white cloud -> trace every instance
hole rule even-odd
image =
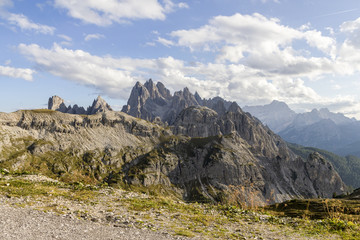
[[[72,38],[66,35],[62,34],[58,34],[57,36],[69,42],[73,41],[72,40]]]
[[[360,49],[360,18],[355,19],[357,20],[352,21],[348,21],[343,23],[340,27],[341,32],[347,34],[348,38],[346,41],[347,44],[355,47]]]
[[[267,18],[257,13],[250,15],[237,14],[230,16],[218,16],[211,19],[208,24],[196,29],[172,31],[169,35],[175,40],[162,39],[163,42],[167,41],[176,43],[172,45],[188,47],[192,51],[214,51],[216,55],[216,61],[224,63],[228,62],[233,63],[242,63],[250,67],[261,70],[265,76],[271,77],[275,74],[297,77],[317,78],[319,75],[333,71],[337,51],[335,38],[324,36],[320,31],[312,30],[309,24],[301,26],[298,30],[281,24],[279,19],[273,18]],[[322,52],[324,56],[316,57],[308,57],[303,55],[304,51],[292,49],[294,41],[304,41],[305,46],[317,49]]]
[[[318,48],[320,50],[334,59],[336,56],[336,41],[334,38],[323,36],[321,32],[313,30],[310,30],[305,32],[304,31],[303,35],[309,45],[309,46]]]
[[[165,11],[168,13],[173,11],[177,9],[178,8],[189,8],[188,4],[183,2],[181,2],[177,4],[173,3],[172,0],[163,0],[164,6]]]
[[[101,34],[90,34],[86,35],[84,39],[85,41],[89,41],[93,39],[98,39],[105,38],[105,36]]]
[[[158,42],[167,47],[173,46],[175,44],[171,41],[160,37],[158,37],[157,42]]]
[[[279,99],[300,99],[308,101],[320,98],[311,88],[305,86],[304,82],[300,79],[284,78],[275,78],[268,82],[266,77],[262,76],[261,71],[239,64],[232,64],[228,65],[220,63],[194,63],[190,65],[181,60],[176,59],[172,57],[153,59],[116,58],[95,56],[81,50],[70,50],[62,47],[56,44],[50,49],[46,49],[34,44],[30,45],[21,44],[19,47],[20,52],[36,63],[37,68],[63,78],[80,84],[92,86],[111,97],[127,99],[129,94],[129,89],[134,85],[136,81],[143,81],[148,78],[152,78],[164,82],[171,90],[179,90],[187,85],[193,91],[197,91],[204,97],[212,97],[218,95],[230,100],[235,100],[241,103],[263,103],[271,100],[275,97]]]
[[[175,4],[170,0],[164,0],[162,4],[155,0],[107,0],[103,1],[85,0],[55,0],[55,7],[67,9],[68,15],[74,18],[82,20],[83,22],[102,26],[109,25],[113,23],[123,23],[131,20],[142,19],[163,20],[166,18],[166,14],[178,8],[188,7],[186,3]]]
[[[50,26],[32,22],[32,21],[28,19],[25,15],[12,13],[6,10],[6,8],[11,7],[13,6],[12,1],[8,0],[0,0],[0,16],[1,18],[6,20],[10,25],[13,25],[18,27],[23,31],[34,31],[37,33],[48,34],[53,35],[55,28]]]
[[[200,48],[207,44],[223,44],[223,43],[236,45],[239,44],[246,46],[250,51],[256,49],[262,49],[265,51],[271,51],[279,46],[287,45],[294,39],[301,38],[301,32],[299,31],[279,24],[279,20],[275,18],[268,19],[260,14],[256,13],[252,15],[247,15],[237,14],[230,16],[217,16],[210,20],[208,24],[196,29],[172,31],[171,36],[177,38],[179,46],[185,46],[194,49]]]
[[[81,50],[70,50],[62,47],[56,44],[50,49],[46,49],[34,44],[29,45],[21,44],[18,47],[21,53],[27,56],[36,63],[37,67],[41,70],[74,82],[84,85],[88,85],[96,88],[112,97],[124,97],[125,92],[137,79],[131,75],[131,66],[126,66],[126,59],[119,60],[108,57],[101,58],[103,57],[94,56]]]
[[[309,30],[309,26],[300,30],[288,27],[280,24],[280,20],[275,18],[267,18],[257,13],[250,15],[237,14],[230,16],[217,16],[210,20],[208,24],[196,29],[172,31],[171,36],[177,39],[178,46],[184,46],[194,50],[200,50],[210,44],[216,46],[221,45],[241,46],[244,52],[257,52],[261,51],[267,53],[289,46],[294,40],[305,39],[311,47],[315,47],[329,55],[333,54],[336,41],[332,38],[323,36],[320,31]]]
[[[55,29],[54,27],[49,26],[35,23],[31,21],[25,16],[21,14],[11,14],[7,17],[7,21],[11,24],[17,26],[22,30],[32,30],[38,33],[46,34],[50,34],[51,35],[54,33]]]
[[[33,79],[33,75],[35,72],[34,70],[26,68],[15,68],[7,66],[1,66],[0,64],[0,74],[1,76],[5,76],[13,78],[20,78],[28,81],[32,81]]]

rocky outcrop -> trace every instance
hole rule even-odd
[[[159,82],[155,85],[151,79],[143,85],[141,83],[137,82],[131,92],[127,105],[123,107],[122,111],[132,116],[140,118],[151,121],[155,120],[157,117],[161,119],[161,121],[166,122],[169,124],[173,123],[178,113],[185,108],[189,106],[195,105],[199,105],[194,97],[186,87],[183,91],[174,92],[174,96],[171,95],[169,90],[165,88],[163,84]]]
[[[94,100],[92,106],[88,107],[87,112],[85,112],[89,115],[111,111],[113,111],[109,104],[105,103],[107,102],[99,96],[98,96],[96,100]]]
[[[226,113],[222,115],[217,114],[215,111],[205,107],[190,107],[181,111],[172,128],[175,135],[180,135],[178,134],[194,137],[208,137],[222,135],[237,134],[253,148],[254,152],[260,153],[265,157],[273,158],[279,156],[286,158],[289,158],[292,153],[287,147],[280,137],[276,135],[269,129],[261,124],[261,122],[249,114],[244,113],[238,105],[234,102]]]
[[[328,193],[333,193],[334,196],[339,193],[339,189],[342,187],[338,174],[334,174],[334,168],[331,163],[327,161],[323,156],[316,152],[314,152],[308,156],[305,166],[306,170],[315,190],[319,197],[324,197],[322,198],[331,197]]]
[[[132,116],[151,121],[153,121],[157,118],[166,123],[172,125],[181,111],[186,108],[192,106],[205,106],[210,108],[221,114],[225,113],[231,102],[226,101],[219,97],[211,99],[202,99],[198,93],[192,94],[187,87],[182,90],[178,91],[171,95],[169,90],[160,82],[156,84],[150,79],[143,85],[138,81],[132,90],[127,104],[123,107],[122,111]]]
[[[48,108],[49,110],[53,110],[63,112],[67,112],[68,110],[68,109],[65,104],[63,99],[56,95],[49,98],[48,103]]]
[[[135,165],[129,164],[124,168],[129,172],[125,178],[128,183],[135,184],[142,184],[146,186],[158,185],[173,186],[180,186],[184,191],[184,198],[191,201],[205,201],[246,203],[250,205],[261,205],[267,203],[281,202],[289,199],[302,198],[331,197],[334,192],[338,194],[343,192],[345,187],[336,171],[329,167],[329,163],[315,160],[306,161],[297,157],[265,157],[259,152],[251,148],[236,132],[230,135],[201,138],[191,138],[171,137],[158,148],[141,157]],[[311,176],[315,170],[321,172]],[[320,175],[326,177],[323,181]]]
[[[54,97],[49,98],[48,105],[48,109],[58,111],[64,113],[75,114],[79,114],[92,115],[98,113],[106,112],[109,111],[113,111],[111,107],[106,102],[106,101],[99,96],[93,102],[92,106],[89,106],[86,111],[83,107],[79,107],[76,103],[72,108],[70,104],[68,107],[65,104],[63,99],[57,96],[52,96]]]

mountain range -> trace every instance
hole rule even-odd
[[[318,153],[311,153],[305,157],[300,157],[293,152],[282,139],[250,114],[245,112],[234,102],[228,102],[221,98],[203,99],[197,93],[193,94],[186,88],[173,94],[161,83],[150,80],[144,84],[136,83],[122,112],[113,111],[99,96],[85,112],[74,113],[74,107],[67,107],[62,99],[54,96],[49,101],[48,110],[24,110],[11,113],[0,113],[0,168],[19,174],[27,173],[44,174],[62,181],[127,186],[136,186],[148,188],[160,188],[162,192],[176,195],[188,201],[234,202],[246,202],[250,204],[264,204],[299,198],[331,197],[334,193],[340,194],[346,191],[346,186],[331,163]]]
[[[244,107],[244,110],[250,113],[262,121],[266,125],[288,142],[294,143],[306,146],[324,149],[338,154],[343,156],[350,155],[354,155],[360,158],[360,122],[353,118],[349,118],[340,113],[333,113],[325,108],[319,110],[315,109],[309,112],[301,113],[297,114],[292,110],[285,103],[277,101],[273,101],[272,103],[262,106],[248,106]]]
[[[48,109],[65,113],[76,114],[81,114],[90,115],[102,112],[111,111],[112,111],[112,108],[106,102],[106,101],[99,96],[94,100],[92,105],[87,108],[87,110],[86,111],[84,107],[80,107],[76,104],[72,107],[71,105],[67,106],[65,105],[65,101],[61,98],[60,97],[55,95],[48,99]]]

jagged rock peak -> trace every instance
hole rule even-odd
[[[158,89],[158,90],[162,96],[166,99],[171,99],[172,96],[169,90],[165,87],[163,83],[159,82],[157,82],[156,86]]]
[[[196,91],[194,95],[195,98],[197,102],[201,105],[202,105],[202,101],[203,101],[198,92]]]
[[[54,96],[50,97],[48,101],[48,109],[71,114],[84,114],[91,115],[100,112],[112,111],[112,109],[106,102],[106,101],[99,96],[93,102],[92,106],[89,106],[87,110],[86,111],[83,107],[79,107],[76,103],[72,108],[71,105],[67,106],[65,104],[63,99],[58,96]]]
[[[211,99],[202,99],[197,91],[193,95],[187,86],[183,90],[177,91],[172,95],[168,89],[160,82],[154,83],[152,79],[150,79],[142,85],[139,81],[135,85],[132,90],[129,98],[127,104],[123,107],[122,111],[132,116],[141,118],[146,120],[153,121],[156,119],[171,125],[175,122],[177,115],[184,109],[193,106],[205,106],[215,111],[221,115],[225,114],[229,109],[232,102],[224,100],[220,97],[215,97]],[[238,106],[234,107],[233,111],[240,111]]]
[[[92,106],[88,108],[87,113],[89,115],[95,114],[101,112],[113,111],[109,104],[99,95],[95,101],[94,99]]]
[[[58,96],[55,95],[55,96],[50,97],[48,101],[48,108],[49,110],[53,110],[63,112],[67,110],[67,108],[65,104],[63,99]]]
[[[242,111],[239,105],[235,102],[233,102],[230,106],[228,110],[230,112],[237,112],[242,113]]]
[[[174,95],[171,95],[170,91],[165,87],[163,83],[159,82],[155,84],[152,79],[150,79],[144,83],[144,85],[138,82],[136,84],[133,88],[127,103],[128,104],[123,107],[122,111],[132,116],[141,118],[146,120],[153,121],[159,118],[165,123],[172,124],[175,120],[177,115],[185,108],[191,106],[195,106],[199,105],[193,94],[186,88],[182,91],[175,92]]]

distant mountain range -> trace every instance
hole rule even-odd
[[[84,107],[80,107],[76,104],[72,107],[71,105],[67,106],[65,104],[63,99],[58,96],[54,96],[50,97],[48,101],[48,109],[58,111],[63,113],[78,114],[91,115],[102,112],[112,111],[112,108],[106,102],[106,101],[99,96],[94,100],[92,105],[87,108],[87,110],[86,111]]]
[[[285,140],[289,142],[299,144],[304,146],[320,148],[345,156],[346,155],[354,155],[360,157],[360,122],[353,118],[349,118],[340,113],[333,113],[325,108],[318,110],[314,108],[311,112],[301,113],[297,114],[286,105],[286,103],[277,101],[274,101],[268,105],[258,106],[245,106],[243,109],[256,117]]]

